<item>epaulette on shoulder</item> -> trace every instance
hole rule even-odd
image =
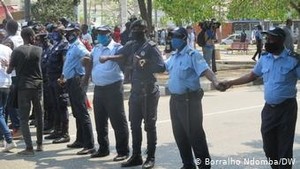
[[[189,56],[193,56],[194,53],[195,55],[195,50],[191,49],[190,48],[187,52]]]
[[[300,60],[300,54],[296,53],[298,52],[289,51],[288,54],[290,56],[298,60],[299,62]]]
[[[130,40],[129,42],[128,40],[124,46],[127,45],[131,45],[135,43],[135,40]]]
[[[148,40],[148,44],[150,44],[152,46],[156,46],[156,43],[154,41],[150,40],[149,42]]]
[[[262,56],[268,55],[270,53],[266,52],[262,52],[261,55]]]
[[[114,47],[118,47],[122,45],[120,43],[116,43],[115,42]]]

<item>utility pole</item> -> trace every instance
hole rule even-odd
[[[30,0],[26,0],[24,1],[25,5],[24,3],[25,17],[25,21],[30,21],[30,13],[31,9],[30,11],[31,3],[31,1]]]

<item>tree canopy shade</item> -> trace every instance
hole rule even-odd
[[[202,20],[211,20],[209,19],[214,18],[218,15],[218,11],[213,9],[214,6],[223,4],[225,0],[183,0],[155,0],[155,7],[165,12],[166,15],[171,18],[175,23],[180,25],[183,23],[198,22]]]
[[[221,21],[225,19],[261,19],[280,20],[284,20],[288,17],[297,18],[300,14],[300,0],[226,0],[173,0],[155,0],[155,7],[161,10],[177,24],[196,22],[204,20],[208,20],[214,18]]]
[[[34,4],[33,4],[31,8],[32,12],[32,15],[34,19],[42,22],[57,21],[60,17],[74,18],[74,8],[73,10],[74,3],[73,5],[74,1],[72,0],[39,0]]]
[[[299,7],[300,0],[231,0],[233,1],[229,4],[228,11],[228,16],[227,14],[228,19],[261,19],[280,20],[284,20],[288,17],[292,17],[293,18],[298,17],[300,13],[297,13],[296,7]],[[296,6],[292,6],[293,3]]]

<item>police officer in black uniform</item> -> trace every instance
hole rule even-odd
[[[36,35],[36,41],[37,45],[41,47],[43,50],[41,62],[42,73],[43,77],[43,89],[44,117],[44,125],[45,123],[44,130],[44,134],[49,134],[49,132],[51,132],[53,125],[54,116],[52,110],[51,106],[52,108],[51,100],[49,100],[49,96],[48,77],[47,79],[48,75],[46,69],[47,69],[47,65],[46,64],[48,59],[49,53],[52,48],[52,44],[49,41],[47,32],[41,32],[37,34]],[[35,121],[33,122],[30,124],[35,124]],[[32,112],[33,114],[35,113],[33,112]]]
[[[154,73],[165,72],[165,66],[161,54],[154,42],[147,40],[146,35],[147,25],[144,20],[136,20],[131,25],[131,34],[133,40],[129,42],[113,56],[109,56],[100,58],[100,62],[104,62],[108,60],[117,60],[123,58],[123,63],[132,65],[133,69],[132,72],[131,83],[132,87],[129,102],[129,119],[131,123],[132,139],[132,146],[133,150],[132,155],[128,161],[122,163],[121,167],[128,167],[142,165],[144,169],[153,168],[155,161],[155,154],[157,139],[156,127],[157,111],[157,107],[160,94],[159,95],[159,90]],[[144,164],[141,154],[142,130],[141,126],[142,120],[144,120],[145,128],[144,128],[147,133],[147,158]]]
[[[69,46],[68,41],[64,38],[63,34],[64,26],[59,26],[55,25],[52,33],[53,47],[49,54],[47,62],[48,85],[49,89],[49,100],[50,98],[53,105],[52,113],[54,111],[54,132],[44,138],[47,139],[54,139],[53,142],[54,144],[58,143],[62,143],[69,142],[70,138],[68,133],[69,127],[69,113],[67,108],[68,102],[68,95],[64,86],[62,86],[57,83],[57,79],[61,76],[64,59]]]

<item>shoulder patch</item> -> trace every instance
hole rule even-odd
[[[150,40],[148,43],[152,46],[155,46],[157,44],[155,42]]]

